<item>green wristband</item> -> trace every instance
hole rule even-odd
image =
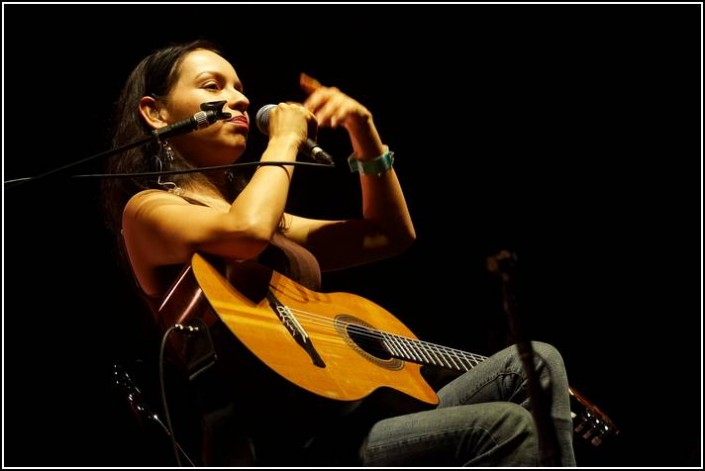
[[[380,156],[369,160],[363,161],[356,159],[354,153],[348,158],[348,162],[351,172],[358,172],[365,175],[373,175],[380,176],[391,169],[394,161],[394,152],[388,151],[388,150]]]

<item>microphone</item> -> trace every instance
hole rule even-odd
[[[229,119],[232,115],[226,112],[222,112],[221,108],[226,104],[226,101],[214,101],[200,104],[201,110],[188,118],[158,129],[153,130],[151,134],[155,138],[163,140],[173,136],[183,134],[210,126],[212,124],[219,119]]]
[[[309,138],[308,138],[304,144],[303,149],[300,150],[305,155],[319,163],[330,165],[334,165],[333,158],[319,146],[316,142]],[[273,104],[269,104],[261,107],[256,114],[256,123],[258,128],[263,134],[268,135],[269,129],[269,115],[272,109],[277,106]]]

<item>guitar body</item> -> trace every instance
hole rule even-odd
[[[193,274],[210,305],[237,340],[270,369],[293,384],[317,396],[338,401],[356,402],[376,393],[406,395],[404,403],[417,402],[418,409],[438,404],[437,395],[420,374],[420,366],[393,358],[381,358],[366,350],[358,335],[350,333],[350,326],[368,327],[415,339],[411,331],[386,310],[365,298],[347,293],[320,293],[308,289],[281,274],[254,263],[238,263],[230,265],[227,277],[198,253],[191,258]],[[311,345],[322,361],[320,365],[315,364],[310,352],[297,341],[276,312],[267,296],[268,291],[287,308],[309,337]]]

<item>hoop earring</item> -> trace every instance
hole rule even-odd
[[[156,165],[159,173],[172,167],[174,160],[174,152],[168,141],[159,141],[159,152],[155,155]],[[174,182],[172,181],[162,181],[162,175],[158,175],[157,184],[161,186],[169,192],[179,196],[183,194],[183,189]]]

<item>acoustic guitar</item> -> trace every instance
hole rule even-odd
[[[311,290],[278,272],[253,262],[236,263],[216,268],[217,262],[196,254],[167,295],[159,311],[160,321],[164,326],[187,322],[199,317],[209,327],[222,322],[240,344],[278,376],[311,394],[328,400],[356,403],[381,392],[392,395],[397,403],[412,404],[421,409],[434,407],[440,400],[421,372],[422,365],[461,373],[469,370],[485,360],[484,356],[420,340],[396,317],[376,303],[355,294],[340,292],[324,293]],[[575,433],[595,447],[608,438],[617,435],[619,431],[610,418],[571,386],[570,390]],[[201,366],[213,361],[208,355],[202,355]]]

